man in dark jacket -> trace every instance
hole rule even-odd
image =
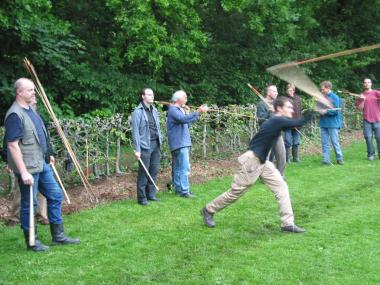
[[[155,183],[157,178],[160,162],[160,148],[162,144],[162,136],[160,126],[159,114],[157,110],[153,105],[154,101],[154,94],[152,89],[148,88],[144,88],[140,93],[140,103],[132,114],[132,130],[133,144],[135,155],[138,160],[141,159]],[[158,201],[155,187],[140,162],[139,166],[137,182],[137,199],[138,203],[145,206],[148,205],[148,201]]]
[[[268,154],[283,130],[294,127],[298,127],[307,123],[311,118],[311,114],[302,119],[292,119],[293,109],[292,104],[287,97],[280,97],[273,102],[275,114],[261,125],[259,132],[253,137],[250,143],[250,149],[238,158],[241,168],[235,175],[230,189],[216,198],[200,210],[205,224],[209,227],[214,227],[215,223],[213,217],[215,213],[223,209],[233,203],[246,193],[247,189],[256,182],[259,177],[270,189],[274,194],[279,205],[281,224],[281,230],[285,232],[299,233],[303,233],[305,230],[295,225],[293,212],[292,208],[287,184],[278,170],[274,167],[273,163],[267,160]]]

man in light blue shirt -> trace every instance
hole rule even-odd
[[[341,106],[340,98],[336,94],[332,92],[332,83],[329,81],[323,81],[320,85],[321,93],[331,102],[335,109],[329,109],[323,108],[321,104],[319,103],[320,108],[318,112],[321,114],[320,121],[320,129],[321,133],[322,149],[323,157],[322,164],[327,165],[331,165],[330,156],[330,139],[334,149],[337,162],[340,166],[344,164],[343,155],[339,140],[339,131],[342,126],[342,116],[340,108]]]
[[[172,180],[174,184],[176,192],[181,197],[190,198],[194,196],[190,191],[189,179],[190,169],[190,165],[189,154],[192,143],[189,128],[191,123],[196,122],[199,118],[201,113],[207,112],[207,106],[200,106],[197,111],[189,114],[187,114],[183,108],[187,101],[187,94],[182,90],[174,92],[172,100],[175,103],[168,108],[167,127],[168,143],[172,153],[173,163],[173,175]]]

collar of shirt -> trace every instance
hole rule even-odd
[[[149,107],[143,102],[142,103],[144,110],[148,111],[152,111],[153,107],[151,104]]]

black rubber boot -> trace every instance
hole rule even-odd
[[[41,252],[48,251],[49,249],[49,247],[43,244],[38,240],[37,233],[37,228],[35,228],[35,244],[34,246],[30,246],[29,241],[29,231],[24,231],[24,235],[27,248],[29,250],[37,252]]]
[[[294,145],[292,149],[293,162],[300,162],[298,155],[298,145]]]
[[[52,241],[54,245],[72,244],[76,244],[80,243],[80,240],[75,238],[71,238],[64,235],[64,228],[63,223],[61,224],[50,224],[50,228],[52,237]]]
[[[290,148],[286,148],[286,163],[291,163],[290,154]]]

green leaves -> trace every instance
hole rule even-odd
[[[200,18],[195,8],[195,1],[187,2],[178,0],[174,1],[158,0],[160,1],[127,1],[129,2],[111,0],[107,3],[116,13],[116,22],[120,25],[122,32],[116,36],[116,43],[121,51],[120,55],[124,58],[131,64],[136,64],[146,71],[152,70],[156,72],[160,71],[166,63],[173,62],[178,64],[182,63],[189,64],[193,63],[198,64],[201,60],[199,48],[205,45],[207,41],[205,33],[200,30]]]

